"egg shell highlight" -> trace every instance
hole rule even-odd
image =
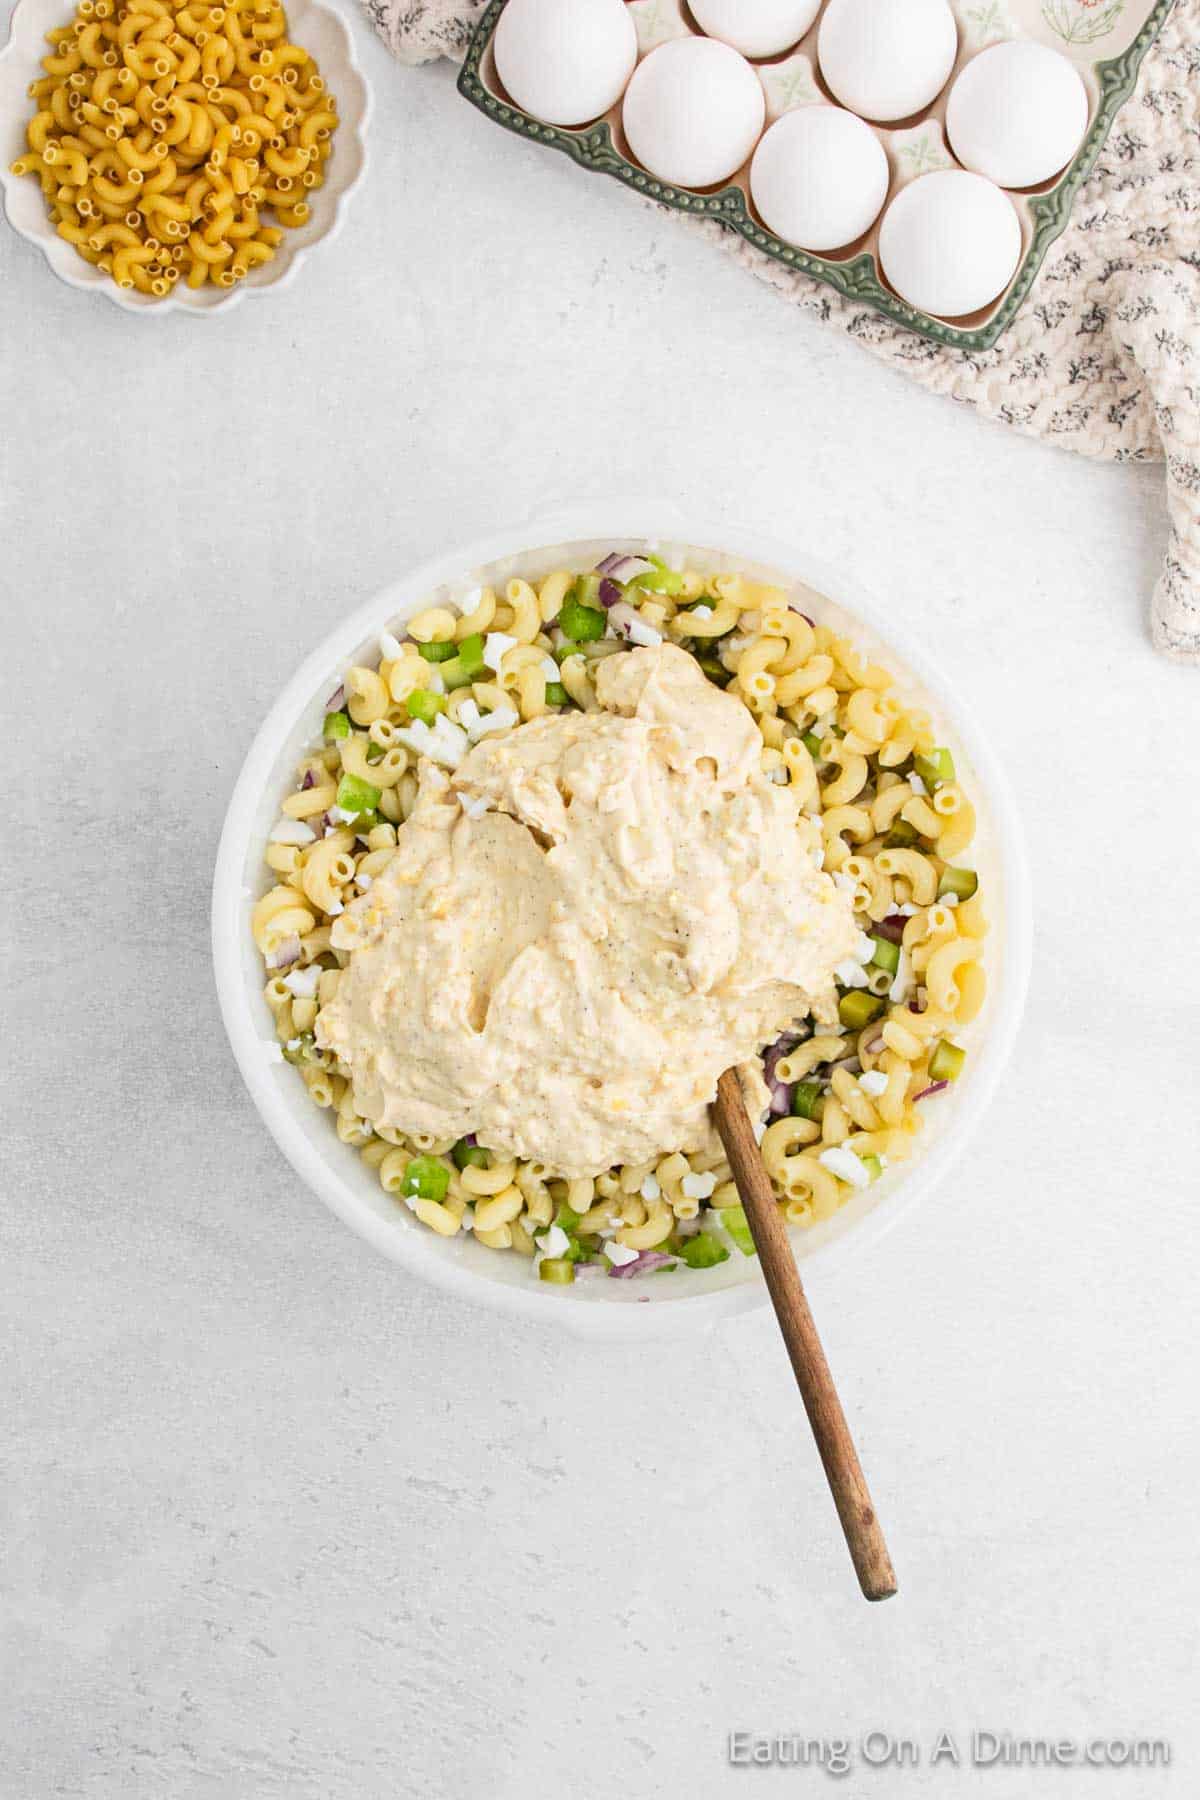
[[[502,84],[517,106],[544,122],[564,126],[582,125],[598,118],[619,100],[634,70],[638,51],[636,26],[624,0],[510,0],[499,19],[493,41],[496,69]]]

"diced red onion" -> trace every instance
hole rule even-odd
[[[769,1087],[775,1083],[775,1072],[778,1062],[803,1040],[800,1034],[793,1032],[787,1032],[780,1035],[763,1053],[764,1078]]]
[[[791,1112],[793,1087],[780,1081],[772,1081],[771,1086],[770,1113],[774,1116],[784,1116]]]
[[[299,937],[294,934],[281,940],[265,957],[265,966],[273,971],[289,967],[301,959],[302,949]]]
[[[948,1080],[943,1080],[934,1083],[919,1092],[915,1097],[915,1101],[921,1100],[931,1095],[941,1092],[950,1085]]]
[[[306,791],[312,788],[315,784],[315,777],[312,770],[310,769],[306,771],[301,787],[301,791]]]
[[[623,597],[623,590],[615,580],[609,577],[605,577],[601,581],[598,592],[598,596],[603,606],[607,608],[619,604]]]
[[[632,605],[625,601],[621,601],[609,609],[608,618],[613,627],[623,636],[628,637],[632,626],[638,617]]]
[[[613,1265],[609,1272],[613,1278],[627,1279],[665,1266],[675,1260],[671,1255],[657,1250],[646,1250],[639,1253],[635,1260],[620,1266]]]
[[[328,713],[342,710],[345,703],[345,694],[344,685],[339,685],[325,703],[325,711]]]
[[[585,1277],[592,1278],[603,1275],[605,1271],[601,1264],[597,1262],[585,1262],[574,1264],[576,1280]]]
[[[609,576],[618,581],[625,582],[637,575],[649,572],[654,566],[647,559],[633,555],[613,552],[596,565],[596,572],[603,576]]]
[[[894,944],[901,944],[904,929],[908,922],[907,917],[901,914],[892,914],[887,916],[874,927],[875,934]]]
[[[478,1143],[477,1135],[474,1131],[465,1135],[461,1141],[465,1144],[471,1147],[476,1147]]]

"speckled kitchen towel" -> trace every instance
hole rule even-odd
[[[1077,197],[1070,225],[1052,247],[1029,297],[1011,328],[991,351],[972,353],[942,349],[801,274],[785,269],[715,223],[683,220],[688,229],[701,231],[810,315],[836,326],[925,385],[1015,427],[1086,455],[1117,460],[1165,460],[1171,536],[1152,604],[1153,641],[1168,657],[1200,664],[1200,0],[1180,0],[1142,65],[1136,92],[1121,111],[1092,174]],[[394,55],[410,64],[444,55],[459,61],[486,0],[364,0],[368,14]]]

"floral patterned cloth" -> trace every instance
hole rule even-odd
[[[1200,664],[1200,0],[1180,0],[1143,63],[1135,94],[1121,111],[1091,176],[1077,197],[1071,222],[1051,249],[1028,299],[1010,330],[990,352],[970,353],[941,349],[861,305],[774,262],[716,224],[685,219],[810,315],[837,327],[921,383],[1015,427],[1086,455],[1117,460],[1165,460],[1171,524],[1170,541],[1152,605],[1153,641],[1167,656]],[[486,0],[364,0],[368,14],[394,55],[410,64],[445,55],[459,61]],[[1086,0],[1053,0],[1068,9]]]

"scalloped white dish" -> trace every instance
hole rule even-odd
[[[73,0],[17,0],[7,44],[0,51],[0,178],[6,215],[14,231],[41,249],[55,276],[71,287],[100,294],[125,311],[158,316],[181,312],[203,317],[227,311],[249,296],[279,291],[291,283],[316,245],[332,240],[340,230],[350,198],[360,185],[367,166],[366,134],[372,102],[368,83],[357,63],[349,27],[339,14],[316,0],[286,0],[291,38],[315,56],[327,85],[337,98],[340,121],[324,186],[312,192],[310,220],[301,228],[287,230],[274,260],[257,268],[235,287],[188,289],[182,284],[163,299],[119,288],[109,275],[85,261],[56,231],[49,219],[38,181],[10,173],[10,164],[23,153],[32,105],[26,89],[41,73],[41,58],[49,52],[44,33],[67,24],[75,12]]]
[[[212,923],[215,982],[230,1042],[254,1102],[300,1179],[361,1236],[412,1276],[509,1315],[543,1319],[590,1339],[631,1341],[711,1326],[724,1317],[769,1303],[757,1261],[738,1256],[709,1271],[678,1271],[669,1279],[639,1283],[602,1281],[562,1288],[532,1280],[523,1258],[496,1253],[461,1234],[449,1240],[422,1227],[339,1138],[289,1066],[275,1057],[274,1021],[264,1000],[262,963],[250,930],[250,911],[265,885],[262,851],[297,758],[319,730],[325,701],[350,663],[371,659],[380,631],[429,604],[456,602],[472,585],[501,583],[516,572],[537,577],[561,566],[588,568],[605,551],[657,547],[707,572],[738,569],[787,586],[803,583],[822,620],[853,637],[872,658],[886,661],[911,697],[930,710],[977,804],[979,828],[972,850],[989,894],[988,1002],[971,1035],[971,1073],[932,1108],[919,1153],[858,1193],[830,1219],[792,1237],[807,1272],[814,1262],[839,1270],[932,1190],[962,1148],[994,1093],[1010,1055],[1024,1003],[1031,953],[1031,911],[1020,818],[1001,766],[973,721],[970,703],[913,648],[886,609],[804,552],[746,530],[688,518],[672,506],[639,504],[590,505],[514,528],[425,563],[349,615],[291,678],[257,734],[231,798],[215,870]]]

